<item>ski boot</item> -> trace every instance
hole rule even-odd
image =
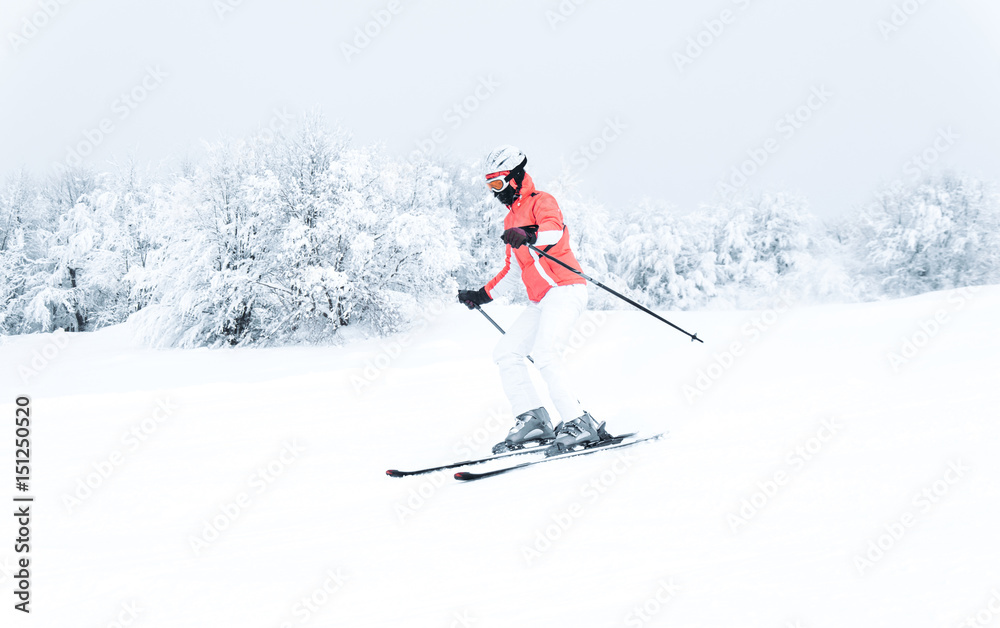
[[[585,448],[612,437],[606,431],[604,422],[598,423],[587,411],[581,416],[571,421],[559,424],[555,430],[555,440],[545,451],[546,458],[578,449]]]
[[[527,444],[533,444],[544,445],[550,443],[555,437],[552,427],[550,417],[544,408],[540,407],[517,416],[515,425],[509,432],[505,440],[493,447],[493,454],[499,454],[522,449]]]

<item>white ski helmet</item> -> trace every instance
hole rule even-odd
[[[518,168],[523,168],[527,162],[526,156],[517,148],[511,145],[501,145],[490,152],[486,159],[484,175],[488,175],[505,171],[513,171]]]

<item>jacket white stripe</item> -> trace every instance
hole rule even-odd
[[[537,238],[535,244],[536,246],[541,247],[557,244],[560,240],[563,234],[564,230],[549,230],[547,231],[542,231],[537,234]]]
[[[511,246],[506,246],[506,262],[504,267],[499,274],[499,279],[492,287],[487,289],[487,294],[492,298],[508,293],[513,289],[523,286],[522,281],[522,271],[520,265],[513,257]]]
[[[534,266],[541,277],[547,282],[549,286],[554,287],[558,285],[546,272],[541,264],[541,260],[538,254],[533,250],[529,250],[530,254],[534,260]]]

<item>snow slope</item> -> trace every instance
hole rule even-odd
[[[979,613],[980,625],[998,625],[1000,538],[996,535],[1000,384],[1000,286],[873,304],[786,308],[765,312],[666,313],[666,317],[707,340],[702,346],[637,311],[592,312],[584,319],[569,357],[586,406],[614,430],[670,431],[670,437],[622,456],[601,454],[553,463],[472,484],[456,484],[448,474],[391,480],[384,469],[419,467],[485,451],[507,428],[505,403],[489,355],[497,334],[480,316],[457,305],[430,316],[414,332],[332,348],[154,351],[130,346],[127,325],[55,340],[52,335],[11,338],[0,349],[1,413],[11,417],[17,393],[33,398],[33,611],[29,619],[11,609],[14,522],[6,516],[0,526],[4,626],[383,626],[954,626]],[[511,323],[518,308],[490,305],[500,324]],[[12,448],[5,444],[2,468],[9,473]],[[21,380],[34,358],[38,373]]]

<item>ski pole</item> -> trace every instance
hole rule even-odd
[[[697,341],[703,343],[702,339],[698,338],[696,333],[693,335],[631,299],[608,287],[546,252],[539,249],[532,244],[526,244],[531,250],[549,259],[617,297],[646,313],[667,324],[690,337],[692,341]]]
[[[505,331],[489,316],[478,304],[475,307],[502,335],[505,335]],[[534,364],[534,361],[530,355],[525,357]]]

